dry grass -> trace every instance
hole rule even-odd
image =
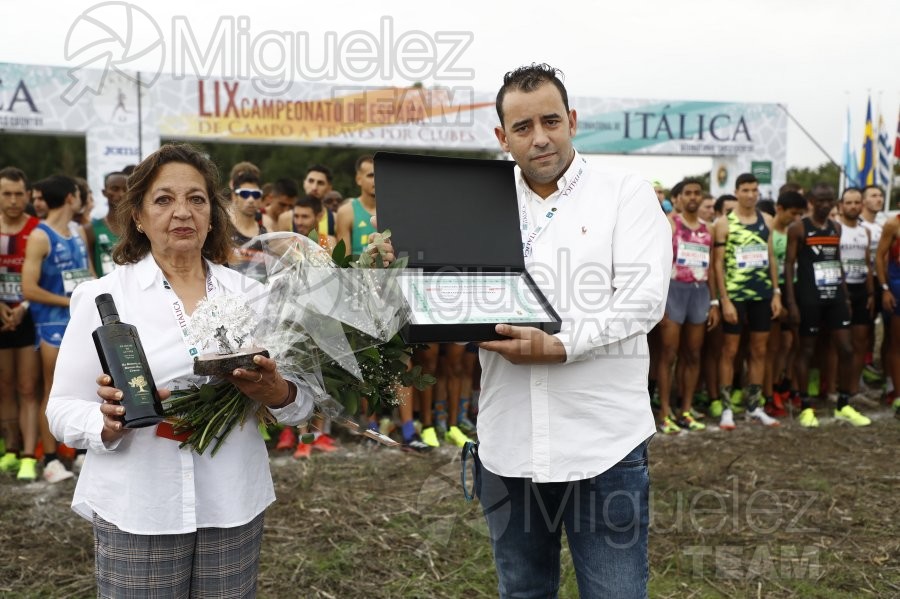
[[[747,424],[730,434],[714,431],[656,439],[652,446],[653,518],[651,528],[651,597],[900,597],[900,527],[896,516],[900,471],[897,458],[900,424],[883,410],[870,428],[853,431],[824,418],[820,430],[806,432],[790,423],[778,430],[764,430]],[[389,450],[369,452],[351,442],[340,452],[301,462],[273,455],[272,467],[279,499],[267,513],[259,597],[344,597],[493,597],[497,591],[488,541],[477,504],[465,504],[460,491],[457,451],[446,448],[422,458]],[[91,528],[68,509],[73,483],[23,485],[6,476],[0,477],[0,597],[94,597]],[[578,596],[566,555],[560,597]]]

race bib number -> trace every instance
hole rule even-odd
[[[857,283],[865,282],[868,272],[868,268],[864,259],[847,259],[843,261],[843,266],[848,282]]]
[[[64,271],[61,273],[64,285],[64,290],[67,295],[71,295],[75,288],[82,283],[93,279],[93,277],[88,269],[73,269]]]
[[[21,290],[21,273],[0,273],[0,301],[7,303],[17,303],[23,301]]]
[[[763,244],[755,244],[745,246],[737,247],[735,251],[735,257],[738,268],[745,269],[755,269],[768,267],[769,263],[768,258],[768,247]]]
[[[827,287],[836,287],[841,283],[842,277],[841,265],[839,261],[822,261],[813,263],[816,286],[820,288]]]
[[[677,247],[676,264],[679,266],[704,269],[709,267],[709,259],[710,249],[707,245],[679,240]]]

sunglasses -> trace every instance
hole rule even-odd
[[[256,200],[260,199],[262,196],[262,191],[258,190],[244,189],[236,189],[232,191],[238,195],[242,198],[246,200],[252,198]]]

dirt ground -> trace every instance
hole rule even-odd
[[[887,409],[868,411],[875,421],[868,429],[853,429],[825,417],[819,430],[805,430],[786,420],[780,429],[763,429],[742,421],[735,432],[712,430],[654,439],[651,447],[652,511],[651,548],[651,597],[900,597],[900,520],[898,514],[900,424]],[[457,451],[446,447],[422,457],[385,449],[371,451],[348,439],[339,452],[302,462],[273,453],[272,467],[279,499],[267,512],[259,594],[263,598],[321,597],[325,598],[496,597],[496,581],[487,538],[477,503],[466,503],[461,494]],[[10,475],[0,476],[0,597],[90,597],[94,595],[91,527],[68,509],[74,482],[19,484]],[[569,558],[564,555],[561,597],[578,596]]]

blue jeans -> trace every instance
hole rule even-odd
[[[559,586],[561,535],[564,526],[575,570],[581,598],[646,599],[649,574],[648,550],[649,496],[649,477],[646,440],[632,450],[620,463],[594,478],[563,483],[535,483],[530,479],[498,476],[484,468],[475,456],[475,489],[487,521],[499,582],[499,596],[504,599],[556,598]]]

